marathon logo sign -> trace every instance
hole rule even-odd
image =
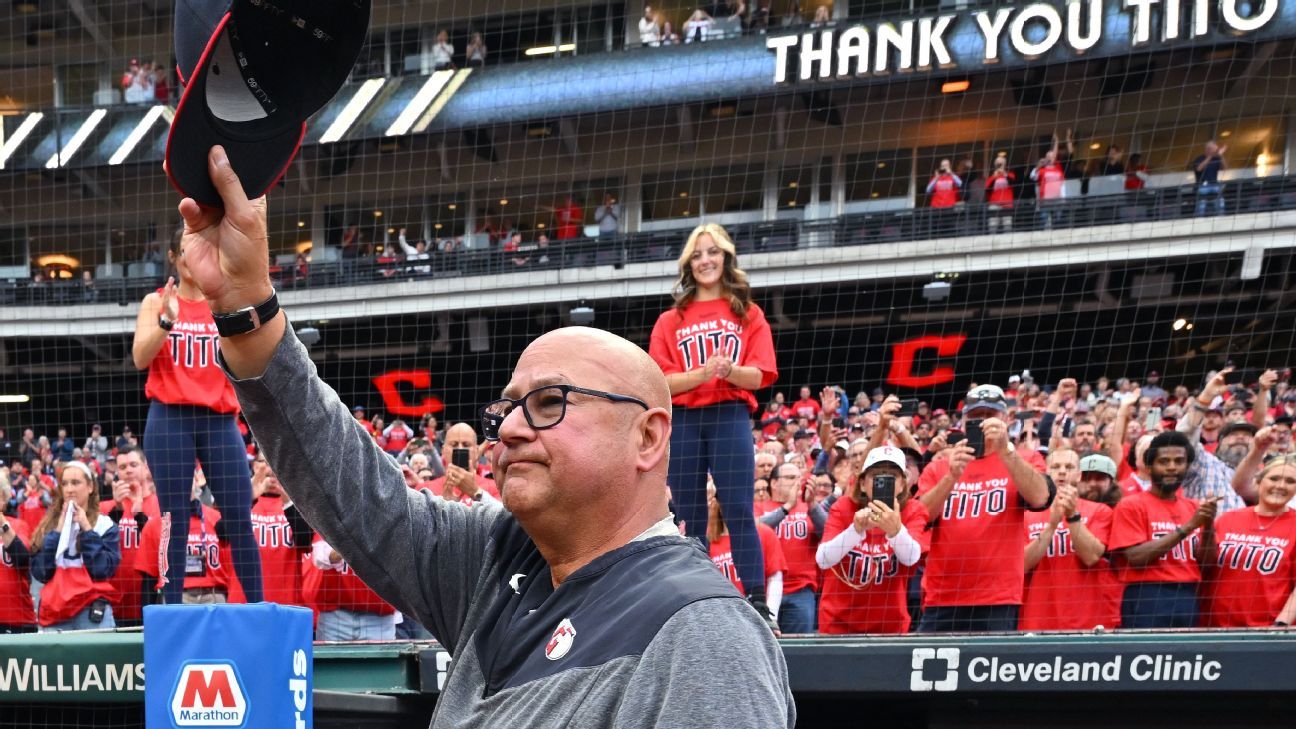
[[[214,663],[189,663],[184,666],[172,694],[171,705],[172,719],[176,727],[240,727],[246,720],[248,705],[244,689],[235,666],[228,662]]]
[[[917,692],[945,692],[999,690],[1010,691],[1037,690],[1042,691],[1146,688],[1160,691],[1205,688],[1221,683],[1225,677],[1225,663],[1204,653],[1182,652],[1116,654],[1105,657],[1080,656],[1056,654],[1051,656],[995,655],[952,647],[947,648],[913,648],[909,691]]]
[[[1022,62],[1055,57],[1075,59],[1101,47],[1107,56],[1122,51],[1145,51],[1182,41],[1241,40],[1267,28],[1278,15],[1280,0],[1058,0],[871,24],[857,24],[818,29],[802,34],[767,37],[766,45],[776,56],[774,82],[841,79],[935,70],[973,70],[994,66],[1009,55]]]

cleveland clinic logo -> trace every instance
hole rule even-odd
[[[910,685],[910,691],[954,691],[958,689],[960,653],[959,648],[914,648],[912,654],[912,671]]]

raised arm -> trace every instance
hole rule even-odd
[[[1123,447],[1128,430],[1128,425],[1133,411],[1141,397],[1141,389],[1136,389],[1122,397],[1113,426],[1113,432],[1109,441],[1105,442],[1108,456],[1116,463],[1120,464],[1123,454]]]
[[[1248,452],[1236,468],[1231,483],[1232,488],[1246,503],[1253,504],[1259,500],[1256,480],[1256,476],[1264,462],[1266,454],[1276,441],[1276,435],[1272,428],[1266,427],[1259,430],[1254,437]]]
[[[1264,428],[1267,424],[1267,414],[1270,404],[1270,394],[1278,379],[1278,373],[1274,370],[1266,370],[1259,378],[1257,395],[1252,405],[1251,423],[1258,430]]]

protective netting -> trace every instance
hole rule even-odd
[[[1296,4],[1265,2],[775,2],[707,6],[555,3],[375,3],[368,41],[347,85],[311,122],[299,155],[268,195],[271,278],[320,375],[418,488],[483,509],[499,495],[477,408],[500,395],[521,352],[539,334],[574,323],[602,327],[650,350],[669,372],[706,371],[676,398],[677,430],[697,435],[677,445],[671,484],[689,535],[710,533],[712,560],[746,592],[770,604],[787,633],[1267,626],[1292,618],[1295,467],[1265,459],[1292,451],[1290,244],[1296,186],[1288,175]],[[145,602],[271,599],[316,607],[321,640],[429,637],[366,587],[344,558],[289,509],[213,364],[218,342],[193,285],[179,278],[178,198],[159,167],[180,93],[166,3],[17,1],[3,23],[0,268],[0,480],[7,484],[5,518],[30,555],[6,542],[0,576],[0,629],[130,625]],[[661,325],[691,232],[703,223],[724,226],[703,236],[748,275],[758,311],[725,332],[730,314],[683,313],[674,326]],[[732,361],[755,371],[749,416],[710,421],[708,392]],[[78,579],[54,555],[63,536],[91,539]],[[190,490],[206,503],[179,547]],[[895,502],[870,506],[879,475],[891,477]],[[748,506],[769,525],[757,556]],[[54,579],[37,608],[20,595]],[[709,511],[701,488],[712,479],[720,505]]]

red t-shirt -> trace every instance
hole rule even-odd
[[[300,559],[303,552],[309,550],[309,545],[295,545],[291,526],[284,513],[284,503],[281,497],[262,494],[252,506],[251,515],[252,531],[257,542],[261,561],[265,601],[288,605],[305,605],[302,595],[302,575],[300,567]]]
[[[478,488],[487,492],[498,500],[502,497],[494,480],[475,473],[474,478]],[[440,496],[445,486],[446,477],[444,476],[419,484],[420,488],[428,488],[433,494]],[[456,489],[459,502],[467,506],[472,506],[478,502]]]
[[[759,417],[758,422],[777,419],[781,419],[785,422],[792,418],[793,414],[790,408],[784,406],[774,410],[766,409]],[[766,436],[775,436],[782,425],[777,422],[772,422],[762,428],[762,434]]]
[[[1122,498],[1115,510],[1111,535],[1108,550],[1113,552],[1154,540],[1173,532],[1178,527],[1188,522],[1198,508],[1198,502],[1176,494],[1172,500],[1162,499],[1150,490]],[[1201,582],[1201,572],[1194,553],[1200,540],[1199,531],[1195,531],[1186,539],[1181,541],[1158,560],[1142,568],[1131,567],[1123,558],[1117,558],[1120,580],[1125,583],[1159,582],[1174,583]]]
[[[232,386],[217,363],[216,356],[219,346],[219,336],[208,305],[205,301],[192,301],[177,297],[179,305],[179,315],[161,348],[150,364],[145,389],[146,397],[166,404],[203,406],[219,413],[238,413],[239,407]]]
[[[1124,190],[1137,190],[1145,188],[1145,182],[1142,178],[1138,176],[1139,172],[1146,172],[1147,168],[1145,165],[1127,167],[1125,174]]]
[[[1015,198],[1012,185],[1015,181],[1015,173],[1008,171],[1002,174],[994,174],[986,181],[987,203],[1005,208],[1012,208]]]
[[[560,206],[555,210],[556,228],[555,239],[560,240],[579,238],[583,224],[583,212],[581,207],[573,203],[569,205]]]
[[[756,522],[763,555],[765,575],[767,579],[778,572],[784,572],[786,577],[787,564],[778,538],[772,529],[762,523]],[[711,560],[717,567],[733,584],[740,594],[746,594],[744,590],[733,561],[730,536],[726,534],[719,539],[709,543],[709,551]]]
[[[933,177],[929,184],[932,208],[945,208],[954,206],[957,200],[959,184],[955,175],[945,173]]]
[[[309,557],[304,564],[305,575],[303,581],[303,595],[309,605],[319,612],[326,612],[341,609],[390,616],[396,609],[384,601],[365,584],[350,568],[348,562],[342,561],[338,569],[319,569]],[[318,534],[312,543],[322,541]]]
[[[796,417],[802,417],[813,420],[819,416],[821,409],[821,405],[818,400],[811,398],[805,398],[797,401],[792,404],[791,409]]]
[[[1039,190],[1038,197],[1044,200],[1059,199],[1064,196],[1065,173],[1061,165],[1054,163],[1038,169],[1036,176]]]
[[[1206,627],[1269,627],[1281,610],[1296,584],[1296,564],[1292,553],[1296,543],[1296,512],[1290,509],[1275,517],[1261,517],[1253,507],[1228,512],[1220,516],[1215,523],[1217,546],[1216,566],[1209,571],[1204,590],[1202,621]]]
[[[807,588],[817,588],[820,580],[820,573],[815,558],[818,542],[814,535],[814,526],[810,519],[807,505],[803,502],[798,502],[791,512],[787,514],[775,530],[787,564],[784,574],[783,593],[788,594]],[[765,512],[757,513],[758,517]]]
[[[15,567],[11,556],[0,541],[0,625],[13,626],[33,626],[37,623],[30,587],[30,575],[28,569],[19,570]],[[33,549],[31,543],[31,530],[25,522],[17,519],[7,520],[15,534],[16,539],[20,540],[30,554],[34,555],[40,549]]]
[[[969,463],[960,479],[955,483],[933,528],[932,544],[923,578],[924,606],[1001,605],[1021,604],[1023,595],[1024,559],[1021,538],[1024,509],[1017,488],[997,453]],[[948,460],[941,459],[932,462],[922,473],[919,482],[919,495],[930,491],[949,470]]]
[[[716,351],[724,352],[736,365],[758,368],[763,374],[758,389],[770,386],[777,380],[778,373],[770,328],[760,307],[753,303],[748,307],[745,321],[739,321],[730,308],[728,301],[723,299],[691,303],[682,314],[673,307],[662,313],[655,324],[651,337],[649,353],[667,375],[687,372],[703,366]],[[700,407],[734,400],[746,403],[750,412],[755,412],[757,404],[751,391],[739,388],[720,378],[715,378],[694,389],[674,396],[671,401],[675,406]]]
[[[47,509],[42,500],[39,493],[34,494],[35,498],[30,497],[34,492],[28,489],[29,498],[24,499],[17,507],[17,520],[24,522],[29,528],[29,532],[33,532],[38,528],[46,513]]]
[[[1146,491],[1145,484],[1140,482],[1136,472],[1131,472],[1128,476],[1120,481],[1119,485],[1124,497],[1135,495]]]
[[[1119,626],[1122,588],[1109,561],[1104,558],[1091,567],[1083,564],[1076,553],[1068,524],[1064,521],[1058,525],[1045,555],[1027,575],[1023,602],[1020,614],[1019,629],[1025,631],[1066,630],[1090,630],[1100,625],[1110,629]],[[1082,522],[1099,541],[1106,544],[1110,536],[1113,510],[1105,504],[1082,499],[1076,504]],[[1049,511],[1031,512],[1027,511],[1024,520],[1026,544],[1039,538],[1049,521]]]
[[[187,537],[184,589],[216,588],[225,590],[229,603],[246,602],[241,586],[234,574],[232,553],[228,544],[222,543],[217,539],[215,528],[221,517],[219,510],[203,505],[201,522],[191,509],[190,527]],[[159,579],[164,558],[161,529],[163,519],[150,518],[142,531],[140,550],[135,565],[135,570]]]
[[[126,499],[121,503],[123,512],[118,524],[121,559],[118,569],[109,581],[117,590],[120,600],[114,607],[114,616],[129,620],[139,620],[142,616],[140,575],[135,569],[141,546],[142,528],[137,517],[138,512],[145,516],[145,524],[160,517],[160,510],[156,495],[151,494],[143,500],[142,508],[137,512],[131,499]],[[101,513],[108,514],[116,508],[116,501],[108,500],[100,504]]]
[[[861,633],[906,633],[910,626],[910,617],[907,605],[907,588],[916,565],[908,566],[900,564],[882,529],[874,528],[868,530],[859,544],[838,563],[825,571],[819,610],[819,631],[828,634]],[[847,495],[833,503],[825,526],[824,541],[832,540],[847,529],[854,529],[854,515],[861,506]],[[910,499],[901,510],[901,518],[907,532],[918,542],[925,552],[930,547],[926,527],[929,518],[925,507],[915,499]]]

